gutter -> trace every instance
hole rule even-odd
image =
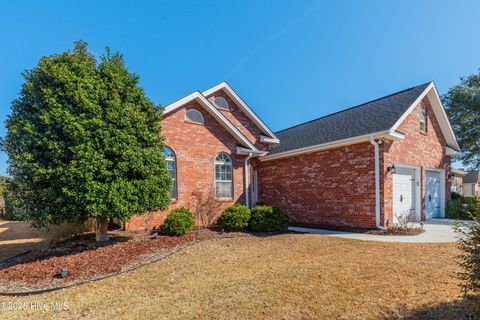
[[[374,135],[378,138],[382,137],[393,141],[397,140],[401,140],[404,138],[404,134],[392,130],[388,130],[386,131],[381,131],[363,135],[329,142],[311,146],[295,149],[265,156],[259,161],[268,161],[288,157],[315,152],[323,150],[331,149],[340,147],[369,141],[370,136]]]
[[[245,183],[244,187],[245,191],[245,201],[246,207],[250,208],[249,203],[249,178],[248,180],[249,174],[249,161],[253,156],[252,152],[251,154],[250,152],[246,158],[245,157],[244,164]]]
[[[379,145],[375,140],[374,135],[370,135],[369,138],[370,142],[374,147],[375,172],[375,212],[376,224],[376,228],[382,230],[387,229],[380,225],[381,224],[380,219],[381,221],[380,202],[380,168],[379,149]]]

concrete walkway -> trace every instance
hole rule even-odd
[[[357,240],[393,242],[416,243],[439,243],[454,242],[458,240],[458,237],[452,228],[456,220],[446,219],[432,219],[424,222],[424,226],[425,232],[419,235],[413,236],[395,236],[377,235],[365,233],[359,233],[349,232],[318,229],[295,227],[289,227],[289,230],[314,234],[319,234]],[[468,224],[473,222],[464,222]]]

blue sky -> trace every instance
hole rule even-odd
[[[320,1],[305,0],[289,1],[278,0],[274,1],[74,1],[13,1],[0,3],[0,123],[0,135],[4,137],[5,129],[3,123],[10,112],[10,103],[18,94],[22,81],[21,72],[35,66],[41,56],[64,51],[72,47],[73,41],[81,39],[88,42],[93,53],[100,54],[106,46],[123,53],[128,67],[141,77],[141,84],[153,102],[165,105],[195,90],[202,90],[226,80],[270,127],[275,131],[434,79],[442,95],[463,76],[476,72],[480,65],[480,32],[480,1],[344,1],[340,0]],[[6,172],[6,154],[0,154],[0,175]]]

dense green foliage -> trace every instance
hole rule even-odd
[[[462,151],[459,157],[462,162],[471,169],[480,168],[480,72],[478,73],[461,79],[461,83],[451,88],[448,92],[442,99],[451,123]]]
[[[8,177],[2,176],[0,176],[0,196],[3,196],[6,191],[7,187],[7,184],[9,180]]]
[[[470,197],[452,197],[447,203],[446,214],[448,218],[457,219],[466,219],[470,220],[476,217],[480,217],[480,198]]]
[[[229,231],[242,230],[247,228],[251,215],[250,209],[243,205],[236,204],[225,209],[221,215],[218,221],[219,225],[224,229]]]
[[[181,207],[183,208],[178,208],[173,210],[167,217],[164,222],[162,226],[162,231],[169,235],[176,236],[180,236],[185,234],[191,231],[194,223],[194,218],[192,213],[189,209]]]
[[[271,232],[283,232],[287,230],[289,224],[289,220],[287,215],[279,208],[274,206],[257,206],[251,210],[251,218],[249,222],[249,226],[252,231]]]
[[[93,217],[101,224],[114,217],[127,221],[134,213],[165,209],[169,206],[171,181],[162,152],[163,146],[160,125],[161,110],[150,101],[139,86],[139,78],[128,71],[120,54],[106,50],[99,62],[88,51],[86,43],[77,41],[73,50],[41,58],[37,66],[24,74],[25,81],[21,89],[20,96],[12,104],[12,112],[7,121],[7,134],[3,145],[9,155],[9,173],[12,178],[12,209],[14,215],[24,217],[36,226],[44,226],[51,223],[56,224],[66,221],[80,224]]]
[[[456,227],[456,231],[460,233],[459,247],[463,252],[460,258],[460,263],[464,270],[464,272],[460,274],[460,278],[464,281],[463,286],[464,292],[467,293],[471,291],[478,293],[480,293],[480,219],[476,218],[477,223],[470,223],[465,225],[459,224]]]

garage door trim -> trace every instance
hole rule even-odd
[[[421,178],[421,167],[417,166],[414,166],[406,164],[398,163],[394,163],[395,167],[398,168],[413,169],[414,171],[414,179],[415,177],[414,190],[415,199],[414,206],[415,216],[417,221],[421,221],[421,182],[420,184]],[[392,176],[392,212],[394,215],[393,210],[394,212],[393,203],[393,190],[394,186],[393,181],[393,174]],[[396,218],[392,217],[393,221]]]
[[[445,217],[445,199],[446,193],[445,195],[446,190],[446,186],[445,185],[446,181],[445,176],[445,170],[441,169],[431,168],[425,168],[425,180],[426,178],[427,172],[430,171],[439,172],[440,174],[440,217],[443,218]],[[425,195],[426,193],[426,185],[425,187]],[[427,214],[425,211],[425,215],[427,216]],[[426,211],[426,206],[425,209]]]

